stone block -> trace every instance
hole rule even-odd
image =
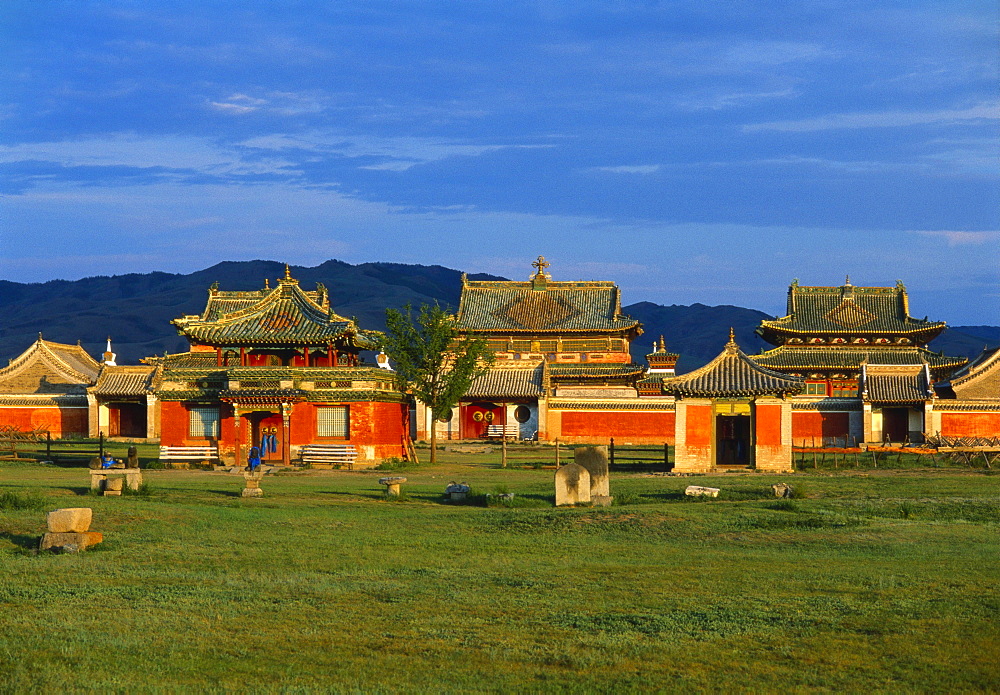
[[[104,489],[105,493],[112,492],[116,492],[121,493],[124,486],[124,479],[120,477],[108,478],[104,483]]]
[[[789,485],[784,483],[780,483],[771,486],[774,496],[780,498],[787,498],[792,496],[793,488]]]
[[[405,477],[399,476],[391,477],[380,478],[378,482],[386,487],[386,495],[391,497],[400,495],[400,485],[408,480]]]
[[[49,550],[55,552],[80,552],[103,541],[103,535],[98,532],[75,532],[53,533],[45,533],[40,543],[40,550]]]
[[[242,497],[247,498],[258,498],[264,496],[263,490],[259,487],[247,487],[242,490]]]
[[[64,508],[49,512],[46,517],[48,533],[85,532],[89,530],[92,519],[92,508]]]
[[[555,506],[573,505],[591,502],[591,488],[589,471],[581,465],[575,463],[571,463],[559,468],[555,474]]]
[[[607,446],[589,446],[587,447],[579,447],[574,450],[574,462],[588,470],[590,477],[591,496],[610,496],[609,475],[609,455]]]
[[[604,507],[611,506],[613,501],[613,497],[609,495],[591,495],[591,502],[593,506],[597,506]]]
[[[718,497],[720,490],[719,488],[714,488],[699,486],[692,486],[687,487],[685,490],[685,495],[692,496],[699,496]]]

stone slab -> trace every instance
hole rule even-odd
[[[249,498],[256,498],[263,497],[264,493],[262,489],[258,487],[250,488],[252,487],[248,487],[243,489],[242,493],[242,497]]]
[[[48,533],[85,532],[89,530],[93,515],[91,508],[64,508],[49,512],[46,517]]]
[[[577,447],[574,451],[574,462],[586,468],[590,475],[591,496],[610,496],[609,477],[609,459],[608,446],[587,446],[585,447]]]
[[[40,550],[49,550],[59,552],[80,552],[103,541],[103,534],[96,532],[66,532],[64,533],[46,533],[42,538],[39,546]]]
[[[609,495],[591,495],[591,502],[593,506],[597,506],[604,507],[611,506],[613,501],[613,497]]]
[[[565,506],[583,503],[589,503],[591,499],[590,474],[586,468],[576,463],[571,463],[559,468],[555,474],[555,506]]]
[[[685,490],[685,495],[692,496],[699,496],[718,497],[720,490],[719,488],[714,488],[699,486],[688,486]]]

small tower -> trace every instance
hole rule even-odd
[[[107,341],[106,350],[103,354],[102,361],[103,364],[109,366],[116,366],[116,354],[112,350],[111,342],[111,338],[112,337],[108,336]]]
[[[666,351],[664,337],[661,335],[658,343],[654,342],[654,351],[645,356],[649,365],[648,374],[659,374],[665,376],[673,376],[675,373],[675,366],[680,354]]]

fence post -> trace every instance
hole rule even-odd
[[[46,459],[50,461],[52,460],[51,455],[51,433],[47,431],[46,434]]]
[[[611,436],[609,446],[609,465],[612,466],[615,464],[615,451],[614,438]]]
[[[558,438],[556,438],[555,443],[555,457],[556,467],[559,468],[561,464],[560,461],[560,443]]]
[[[502,436],[502,468],[507,468],[507,440],[506,436]]]
[[[103,431],[99,435],[99,454],[102,459],[104,458],[104,447],[105,441]]]
[[[663,446],[664,466],[664,471],[669,471],[669,445],[665,442]]]

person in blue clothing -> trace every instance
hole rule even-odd
[[[106,455],[101,458],[101,466],[103,469],[107,469],[111,468],[115,461],[110,455]]]
[[[256,447],[252,447],[248,456],[247,463],[247,467],[250,472],[256,471],[261,465],[260,450]]]

